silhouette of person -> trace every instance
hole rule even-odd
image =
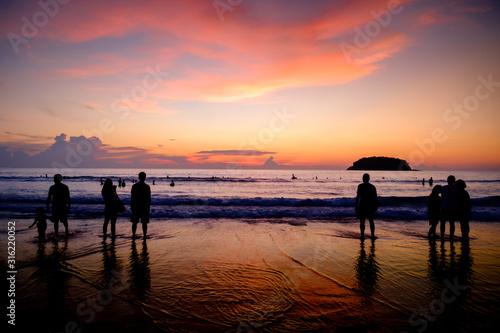
[[[455,181],[455,177],[451,174],[447,179],[448,185],[443,186],[441,192],[442,197],[441,206],[441,239],[444,239],[445,231],[445,226],[447,220],[450,224],[450,237],[452,241],[453,239],[455,228],[454,224],[457,219],[458,211],[458,203],[459,189],[454,185]]]
[[[469,223],[471,216],[471,202],[469,193],[465,190],[466,184],[462,179],[458,179],[455,184],[459,188],[458,203],[458,220],[460,224],[461,228],[462,238],[467,241],[469,237]]]
[[[378,201],[377,194],[375,186],[369,183],[370,177],[368,173],[363,174],[363,183],[359,184],[357,190],[357,195],[355,201],[355,209],[358,216],[360,220],[360,224],[361,238],[364,239],[365,221],[366,217],[369,220],[372,240],[375,238],[375,234],[374,215],[378,208]]]
[[[117,201],[119,198],[116,192],[116,186],[114,186],[112,181],[109,177],[105,181],[101,191],[105,206],[104,211],[103,237],[104,241],[107,237],[107,228],[110,221],[111,223],[111,234],[113,239],[115,238],[116,224],[117,216],[118,212],[117,207]]]
[[[437,185],[433,187],[432,191],[427,200],[428,216],[430,228],[429,227],[428,238],[430,239],[436,237],[436,228],[439,222],[441,215],[441,198],[440,194],[442,189],[442,185]]]
[[[36,210],[36,216],[34,221],[32,225],[29,226],[29,228],[32,228],[36,223],[38,231],[39,241],[39,242],[43,242],[45,239],[45,232],[47,228],[47,217],[45,213],[45,209],[42,207],[38,207]]]
[[[431,178],[428,180],[430,186],[434,185],[433,184],[433,177],[429,177]]]
[[[142,224],[143,234],[143,238],[146,239],[147,229],[147,225],[149,222],[149,218],[151,198],[151,193],[150,186],[145,183],[146,173],[140,172],[138,176],[140,181],[136,183],[132,186],[131,193],[131,214],[132,230],[133,238],[135,238],[137,224],[140,220]]]
[[[292,178],[292,180],[297,179],[297,178],[293,173],[292,176],[291,180]]]
[[[70,210],[71,201],[70,198],[70,194],[68,186],[62,183],[62,175],[56,174],[54,177],[54,182],[55,184],[50,187],[47,199],[46,206],[46,210],[48,213],[50,204],[52,201],[52,222],[54,222],[55,237],[58,237],[58,232],[59,220],[64,224],[66,236],[70,235],[69,234],[68,225],[68,214]]]
[[[174,180],[172,180],[170,184],[171,187],[175,186]]]

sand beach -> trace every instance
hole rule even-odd
[[[491,222],[472,223],[471,240],[463,243],[458,237],[453,241],[430,241],[425,238],[428,225],[425,221],[376,220],[377,240],[359,240],[359,224],[355,219],[338,221],[313,221],[281,218],[277,219],[193,219],[151,220],[147,239],[131,239],[130,223],[122,219],[117,224],[117,238],[103,241],[100,220],[70,220],[70,237],[55,239],[49,222],[48,239],[43,243],[38,243],[35,229],[27,229],[32,220],[16,221],[16,331],[35,329],[40,332],[256,332],[471,332],[488,330],[494,327],[500,306],[500,224]],[[6,241],[6,234],[2,234],[2,243]]]

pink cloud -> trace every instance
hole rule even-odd
[[[144,72],[144,67],[160,65],[164,69],[175,73],[149,95],[157,99],[191,99],[209,101],[231,101],[259,96],[285,88],[346,83],[369,74],[380,66],[380,62],[412,44],[411,39],[403,33],[396,31],[392,25],[373,38],[366,47],[360,48],[353,61],[347,58],[338,45],[343,41],[353,44],[354,27],[362,29],[367,23],[375,20],[377,15],[387,11],[389,0],[373,0],[368,7],[366,1],[356,0],[343,2],[339,4],[332,2],[308,16],[299,12],[288,14],[287,19],[280,19],[283,15],[274,15],[289,10],[290,4],[285,0],[244,2],[233,11],[226,13],[225,21],[221,21],[211,1],[151,1],[98,2],[94,1],[70,2],[40,31],[38,36],[64,42],[78,43],[107,38],[111,44],[117,36],[122,39],[134,34],[142,35],[141,45],[130,45],[130,50],[139,55],[90,53],[66,64],[56,71],[64,77],[87,79],[104,76],[127,77]],[[455,19],[452,15],[445,16],[440,8],[432,8],[417,15],[415,21],[420,27]],[[39,9],[35,3],[23,8],[26,16]],[[410,6],[410,0],[400,1],[400,9],[404,14]],[[316,9],[309,2],[295,6],[303,6],[304,13]],[[151,102],[148,108],[154,114],[162,111]],[[20,22],[13,20],[3,25],[3,30],[7,26],[15,27]],[[102,90],[97,81],[89,89]],[[399,14],[393,14],[391,20],[395,21]],[[22,16],[22,11],[13,16]]]

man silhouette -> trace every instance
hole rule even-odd
[[[377,194],[375,186],[369,183],[370,177],[366,172],[363,176],[363,183],[359,184],[357,190],[357,195],[355,201],[355,208],[358,216],[360,220],[361,239],[364,239],[365,219],[368,218],[370,225],[371,234],[371,238],[374,239],[375,237],[374,215],[378,207],[378,201]]]
[[[442,201],[441,202],[441,223],[440,227],[441,235],[441,239],[444,239],[446,221],[448,220],[450,224],[450,238],[453,240],[455,230],[455,226],[454,224],[458,217],[458,206],[459,188],[455,186],[455,177],[451,174],[447,179],[448,185],[443,186],[441,190]]]
[[[132,237],[135,238],[137,224],[140,220],[142,224],[143,234],[143,239],[146,239],[147,229],[147,225],[149,222],[149,217],[151,198],[151,193],[150,186],[145,183],[146,173],[140,171],[139,176],[139,182],[135,183],[132,187],[131,192],[131,211],[132,233]]]
[[[46,205],[46,210],[48,213],[50,204],[52,201],[52,221],[54,225],[55,236],[58,237],[58,232],[59,220],[64,224],[66,236],[70,235],[69,234],[68,225],[68,214],[70,210],[70,194],[68,186],[62,183],[62,175],[56,174],[54,177],[54,184],[49,189]]]

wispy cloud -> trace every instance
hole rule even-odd
[[[263,151],[251,150],[212,150],[208,151],[200,151],[195,154],[199,155],[203,155],[220,156],[222,155],[225,156],[260,156],[265,155],[276,154],[276,152]]]
[[[247,1],[239,7],[234,19],[221,22],[210,1],[175,2],[150,0],[145,2],[99,2],[93,5],[93,1],[72,2],[44,28],[40,30],[36,38],[48,38],[61,47],[70,41],[75,45],[86,43],[85,53],[72,59],[66,59],[55,71],[63,76],[78,79],[92,79],[91,84],[96,85],[95,78],[138,73],[146,63],[160,64],[172,70],[172,76],[150,95],[158,99],[215,101],[219,102],[240,100],[259,96],[287,88],[346,83],[366,75],[378,68],[378,62],[389,57],[410,45],[407,35],[388,32],[378,37],[378,41],[361,55],[362,61],[348,63],[338,45],[338,39],[351,37],[353,27],[373,20],[370,10],[381,10],[387,8],[387,0],[372,0],[368,9],[365,1],[357,0],[340,3],[332,2],[294,3],[294,11],[290,10],[290,3],[286,1]],[[93,44],[105,38],[121,46],[127,38],[140,34],[145,37],[139,45],[122,46],[125,52],[93,52]],[[37,9],[36,5],[25,3],[23,10],[12,14],[20,17]],[[10,18],[0,30],[15,29],[20,23]],[[277,15],[272,13],[285,13],[287,20],[276,20]],[[139,47],[140,55],[134,55]]]

